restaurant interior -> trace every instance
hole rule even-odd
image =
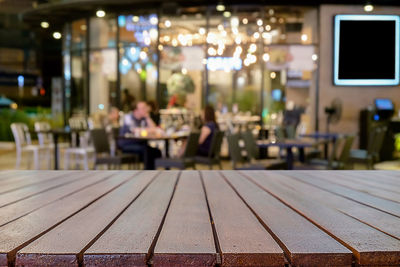
[[[289,1],[271,3],[257,2],[174,2],[162,1],[155,6],[145,0],[130,4],[125,1],[21,1],[16,5],[7,0],[3,0],[1,10],[4,29],[1,33],[4,39],[10,29],[15,36],[25,36],[24,40],[2,40],[0,67],[0,111],[5,119],[1,124],[0,169],[147,169],[150,160],[151,169],[215,168],[221,169],[400,169],[400,143],[399,38],[399,8],[397,2],[388,0],[378,4],[360,1],[306,1],[294,5]],[[145,102],[147,110],[142,118],[136,117],[134,109]],[[204,117],[207,106],[212,108],[211,129]],[[191,142],[195,133],[200,134],[199,142]],[[126,144],[140,144],[139,152]],[[154,123],[149,126],[146,118],[150,117]],[[201,146],[206,146],[206,153],[200,153]]]
[[[0,0],[0,267],[187,267],[315,267],[400,267],[400,0],[36,0]]]

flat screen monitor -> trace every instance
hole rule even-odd
[[[389,99],[381,98],[377,98],[379,99],[375,99],[375,106],[377,110],[393,110],[394,108],[393,102]]]
[[[334,23],[334,84],[340,86],[393,86],[399,84],[399,48],[399,25],[400,17],[393,15],[336,15]]]

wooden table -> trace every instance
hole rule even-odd
[[[213,266],[283,266],[288,263],[294,266],[352,266],[353,261],[356,266],[400,266],[400,172],[388,171],[176,171],[0,171],[0,266],[99,266]]]
[[[267,148],[275,146],[280,148],[281,149],[286,149],[286,155],[287,169],[292,171],[293,167],[294,157],[293,152],[293,148],[297,148],[299,152],[299,155],[300,161],[304,162],[305,158],[305,156],[304,149],[308,147],[312,147],[323,143],[325,141],[317,141],[304,138],[302,139],[289,139],[273,141],[267,140],[259,140],[258,139],[257,144],[259,148]]]

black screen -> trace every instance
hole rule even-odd
[[[395,79],[395,51],[396,47],[395,42],[396,32],[395,21],[366,21],[341,20],[340,26],[339,61],[338,79]]]

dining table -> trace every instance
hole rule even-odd
[[[76,267],[141,266],[167,267],[176,266],[233,266],[238,267],[261,266],[316,266],[371,267],[400,265],[400,171],[394,171],[216,171],[143,171],[133,170],[103,171],[16,171],[0,171],[0,266],[67,266]]]
[[[341,135],[337,133],[327,132],[311,132],[313,133],[308,133],[300,134],[299,137],[304,138],[312,138],[318,140],[324,140],[328,141],[324,143],[324,155],[325,159],[328,159],[329,155],[329,143],[335,144],[337,140]]]
[[[305,151],[304,153],[305,148],[315,147],[326,142],[325,140],[315,140],[311,138],[298,138],[296,139],[281,139],[283,140],[275,139],[271,139],[257,140],[257,146],[260,148],[279,147],[277,148],[286,150],[286,155],[287,169],[292,171],[294,164],[294,156],[293,149],[296,148],[299,153],[299,158],[300,162],[305,162]]]
[[[137,134],[133,133],[128,133],[119,137],[118,139],[125,139],[134,140],[140,142],[144,142],[148,143],[152,141],[164,141],[164,147],[165,155],[166,157],[170,157],[169,148],[169,141],[175,141],[185,139],[189,137],[190,131],[179,131],[172,133],[157,132],[153,134],[151,134],[146,131],[147,132],[138,132]]]

